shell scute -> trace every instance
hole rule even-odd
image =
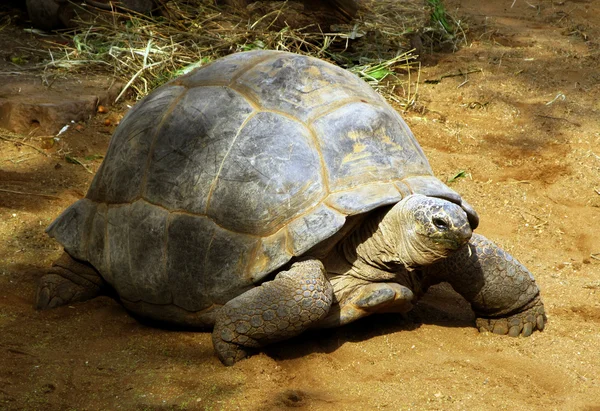
[[[223,59],[217,60],[178,78],[174,80],[174,84],[182,85],[188,88],[210,85],[229,85],[234,79],[259,62],[270,56],[270,53],[255,52],[257,53],[240,53],[232,54]]]
[[[232,293],[248,288],[252,283],[246,273],[251,251],[256,245],[257,239],[224,230],[208,218],[178,213],[172,213],[169,219],[167,238],[167,266],[168,287],[171,291],[174,304],[189,311],[199,311],[208,307],[214,303],[223,303],[232,298]]]
[[[107,247],[109,251],[109,268],[110,276],[104,277],[107,280],[112,277],[111,285],[118,291],[120,298],[131,301],[138,301],[142,299],[141,295],[137,292],[137,279],[131,275],[130,266],[129,216],[131,208],[130,203],[108,207],[107,216],[107,226],[106,230],[107,242]]]
[[[108,239],[106,235],[107,216],[108,206],[101,202],[97,207],[89,227],[88,232],[87,260],[99,271],[103,273],[105,280],[110,283],[112,278],[108,261],[110,252],[107,248]]]
[[[361,84],[355,75],[330,64],[303,56],[286,53],[271,53],[272,57],[258,64],[239,77],[232,85],[251,95],[264,109],[282,111],[306,123],[310,123],[312,119],[320,115],[331,107],[343,102],[363,99],[380,103],[382,99],[378,94],[365,84]]]
[[[355,187],[349,190],[332,193],[327,199],[327,204],[346,215],[353,215],[363,213],[388,204],[393,204],[401,200],[403,196],[398,190],[396,186],[392,183],[374,183],[363,186]]]
[[[313,126],[320,139],[320,144],[325,164],[326,164],[330,190],[334,192],[349,189],[356,186],[403,179],[407,175],[432,174],[428,163],[418,145],[412,141],[414,137],[403,121],[399,122],[393,110],[388,107],[359,102],[346,105],[316,120]]]
[[[310,131],[299,122],[272,112],[259,112],[247,122],[233,142],[219,175],[215,182],[207,214],[218,224],[233,231],[262,236],[267,236],[277,231],[291,219],[317,204],[326,194],[325,187],[321,173],[321,163],[320,158],[312,143]]]
[[[139,198],[150,151],[156,131],[160,129],[163,118],[167,115],[171,106],[186,90],[182,87],[168,85],[158,89],[128,112],[113,135],[106,156],[91,185],[86,197],[96,202],[115,203],[127,203]]]
[[[129,265],[128,270],[131,281],[137,292],[144,301],[155,304],[166,304],[171,303],[172,299],[168,284],[168,278],[165,274],[166,258],[166,228],[169,211],[151,204],[143,200],[138,200],[130,206],[128,221]]]
[[[315,239],[327,239],[341,229],[345,222],[346,216],[339,212],[330,208],[321,203],[316,209],[312,210],[299,218],[290,222],[287,228],[291,238],[293,239],[292,243],[292,247],[294,255],[301,255],[315,245]]]
[[[148,167],[146,182],[142,196],[151,202],[172,210],[184,210],[191,213],[205,214],[212,183],[218,176],[221,168],[232,142],[244,123],[253,112],[253,109],[243,96],[226,87],[196,87],[188,91],[177,103],[163,121],[156,135]]]

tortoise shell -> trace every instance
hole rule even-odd
[[[108,152],[85,198],[70,206],[48,229],[49,234],[57,239],[71,256],[91,263],[126,301],[175,306],[194,313],[227,301],[265,279],[278,268],[339,232],[348,217],[395,203],[410,193],[433,195],[462,204],[459,195],[434,178],[425,155],[400,115],[363,81],[350,72],[315,58],[277,51],[254,51],[230,55],[178,78],[155,90],[129,111],[113,135]]]

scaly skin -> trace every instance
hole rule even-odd
[[[68,253],[64,252],[62,256],[54,262],[53,266],[49,269],[47,274],[42,277],[38,286],[35,305],[37,309],[48,309],[76,302],[88,300],[102,294],[105,290],[106,286],[104,281],[96,270],[89,264],[73,259]]]
[[[334,303],[329,314],[318,326],[323,327],[333,327],[343,325],[372,314],[387,312],[403,313],[411,310],[415,299],[422,294],[421,285],[413,269],[441,260],[465,245],[469,240],[472,234],[467,215],[461,207],[445,200],[418,195],[414,195],[406,198],[389,209],[383,209],[373,212],[349,235],[333,248],[323,260],[330,281],[334,290]]]
[[[427,281],[434,283],[446,281],[469,302],[477,317],[476,324],[480,331],[489,331],[499,334],[513,336],[529,336],[536,329],[542,331],[547,321],[539,289],[533,277],[527,269],[509,254],[483,236],[474,234],[468,244],[445,260],[423,269]]]
[[[323,265],[319,260],[307,260],[293,264],[289,271],[280,272],[273,281],[267,282],[242,294],[226,303],[217,316],[212,336],[213,344],[218,357],[226,365],[231,365],[249,355],[254,349],[276,341],[283,340],[298,335],[325,317],[330,309],[332,298],[332,288],[325,276]]]
[[[414,296],[412,290],[405,286],[397,283],[369,283],[355,278],[345,277],[341,280],[347,280],[346,283],[353,289],[350,294],[340,291],[338,287],[342,286],[338,280],[340,278],[333,278],[332,285],[334,290],[338,291],[334,297],[334,301],[328,314],[322,321],[315,325],[315,327],[322,328],[338,327],[376,313],[406,313],[412,309]],[[346,296],[340,301],[340,295]]]

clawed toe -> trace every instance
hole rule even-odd
[[[87,300],[96,296],[100,293],[101,289],[98,285],[82,279],[80,285],[60,275],[51,273],[41,277],[36,295],[35,307],[40,310],[49,309],[75,302]]]
[[[547,319],[542,302],[524,311],[508,317],[500,318],[477,318],[476,322],[477,326],[480,331],[489,331],[501,335],[507,335],[513,337],[521,336],[526,337],[530,336],[535,330],[542,331],[544,330]]]
[[[69,297],[68,293],[72,296],[73,293],[69,293],[68,287],[61,287],[67,280],[57,275],[50,274],[43,277],[40,281],[36,297],[36,302],[35,307],[40,310],[53,308],[64,305],[64,297]]]
[[[225,341],[219,338],[213,333],[213,345],[218,358],[225,366],[230,366],[243,359],[249,356],[254,352],[250,349],[237,344]]]

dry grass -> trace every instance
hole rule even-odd
[[[331,61],[354,72],[365,79],[385,95],[406,107],[411,105],[416,96],[416,88],[412,85],[418,72],[418,63],[409,43],[410,36],[418,32],[425,40],[432,39],[431,33],[441,31],[433,19],[435,9],[431,4],[413,0],[363,0],[359,14],[352,22],[324,27],[314,23],[301,26],[287,23],[298,15],[298,2],[257,2],[242,10],[233,10],[214,6],[214,2],[209,0],[178,1],[164,2],[164,17],[152,17],[136,14],[96,11],[93,15],[77,5],[82,28],[63,33],[70,41],[68,46],[52,47],[48,69],[75,70],[102,67],[128,83],[119,98],[127,91],[133,91],[133,98],[140,98],[159,85],[179,75],[230,53],[254,49],[284,50],[314,56]],[[409,76],[409,81],[399,79],[398,73]]]

